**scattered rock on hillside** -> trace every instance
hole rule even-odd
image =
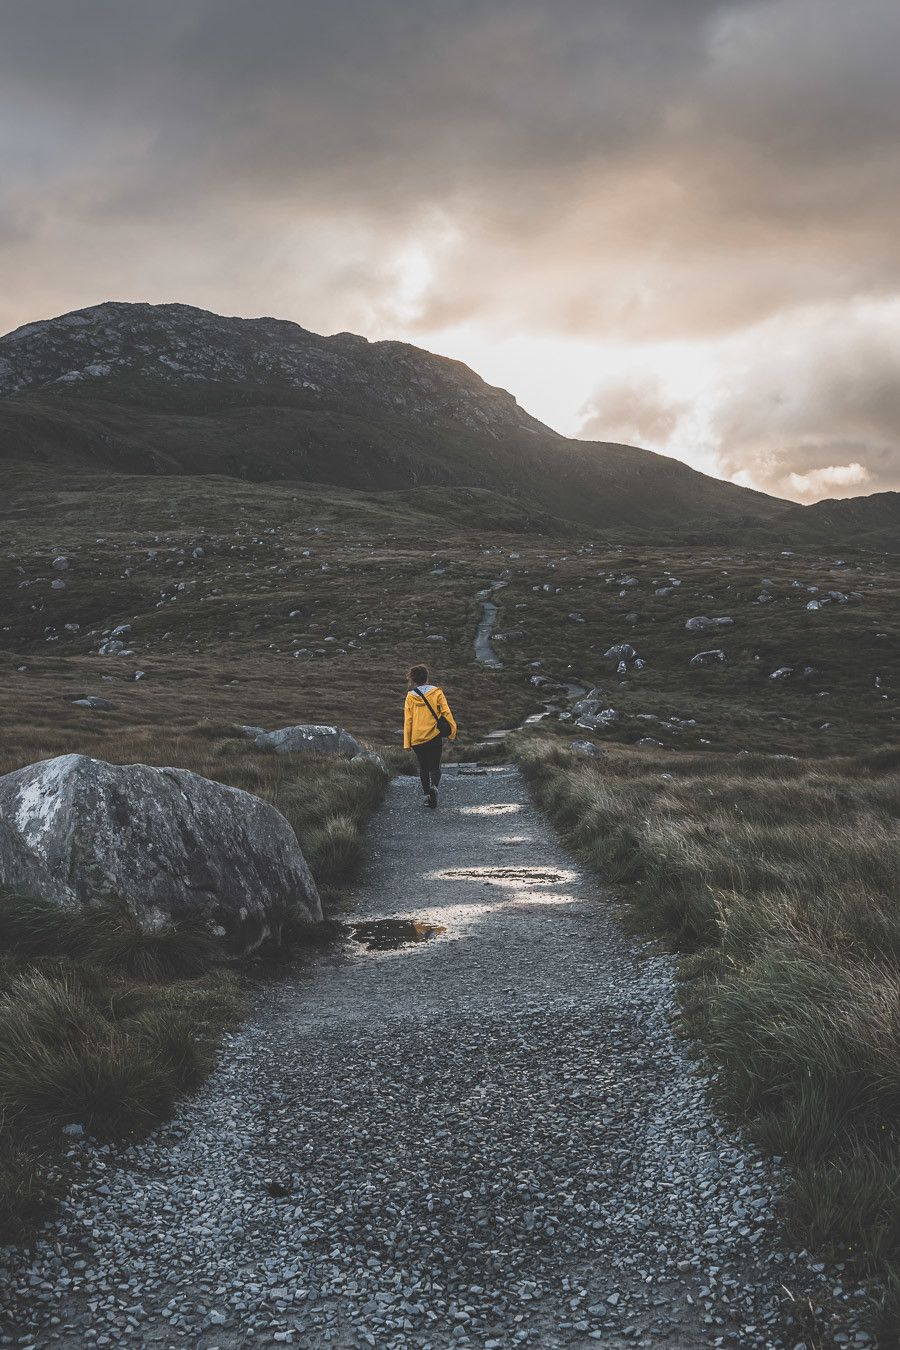
[[[728,626],[733,624],[733,618],[722,616],[724,617],[711,618],[707,616],[696,616],[688,619],[685,624],[685,628],[690,631],[713,631],[720,627]]]
[[[598,689],[590,691],[587,695],[575,702],[571,710],[574,716],[593,716],[599,713],[602,706],[603,692]]]
[[[312,925],[323,917],[318,892],[292,827],[276,808],[248,793],[206,779],[183,769],[111,764],[74,753],[43,761],[0,777],[0,885],[73,908],[112,897],[124,903],[148,932],[172,920],[203,920],[234,954],[251,952],[270,936],[277,941],[288,913]]]
[[[67,557],[61,555],[53,559],[52,566],[57,570],[62,571],[68,569],[70,565],[69,560]]]
[[[569,748],[576,753],[591,757],[596,757],[606,754],[606,750],[601,746],[594,742],[586,740],[572,740],[569,745]]]
[[[343,755],[352,758],[368,759],[384,767],[380,756],[365,749],[357,739],[344,729],[336,726],[319,724],[298,724],[269,732],[263,731],[255,737],[256,748],[273,750],[278,753],[308,752]]]
[[[576,726],[589,730],[605,727],[620,717],[619,712],[612,708],[608,708],[581,712],[577,717]]]
[[[678,731],[690,728],[696,726],[696,719],[687,719],[681,718],[676,715],[672,715],[659,724],[669,730]]]
[[[726,663],[727,659],[726,653],[719,649],[698,652],[689,662],[690,666],[695,666],[710,665],[718,663],[722,664]]]
[[[604,659],[614,660],[617,661],[632,659],[636,656],[635,650],[631,644],[627,643],[618,643],[608,648],[604,654]]]
[[[115,707],[114,703],[107,699],[96,696],[86,696],[72,701],[75,706],[85,707],[95,710],[111,710]]]

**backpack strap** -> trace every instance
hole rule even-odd
[[[429,701],[421,689],[416,686],[413,690],[420,696],[431,713],[434,720],[437,725],[440,726],[440,720],[438,715],[432,707]]]

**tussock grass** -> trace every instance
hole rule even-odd
[[[25,968],[0,996],[0,1105],[9,1129],[23,1137],[72,1121],[107,1137],[138,1130],[165,1115],[179,1092],[198,1084],[211,1066],[219,1034],[238,1017],[241,1003],[237,982],[232,974],[218,973],[195,984],[189,996],[170,997],[167,989],[111,983],[72,964],[52,968]]]
[[[197,976],[208,970],[218,958],[214,938],[200,925],[185,921],[169,923],[151,931],[143,930],[136,916],[124,904],[112,901],[78,910],[62,909],[51,901],[0,891],[0,942],[8,953],[13,953],[19,961],[46,958],[71,958],[139,980],[160,981]]]
[[[198,976],[208,970],[218,958],[215,940],[203,926],[186,920],[168,923],[150,931],[144,930],[133,913],[125,905],[112,903],[84,913],[81,919],[87,934],[86,951],[89,959],[138,980],[161,981]]]
[[[0,1241],[23,1241],[60,1191],[64,1180],[60,1164],[61,1126],[74,1121],[99,1137],[112,1138],[139,1133],[167,1115],[178,1095],[199,1085],[213,1066],[223,1031],[239,1022],[244,1002],[236,973],[213,969],[200,977],[169,983],[144,983],[116,974],[113,970],[45,954],[35,963],[25,963],[12,975],[9,961],[0,998]]]
[[[519,761],[536,797],[576,852],[607,879],[627,886],[627,919],[668,939],[682,952],[683,1023],[724,1070],[719,1085],[728,1105],[745,1117],[766,1147],[793,1160],[792,1218],[804,1240],[853,1249],[893,1280],[900,1265],[900,766],[893,751],[872,751],[855,759],[807,760],[759,755],[672,755],[612,750],[598,760],[577,756],[557,742],[531,738],[519,751]]]

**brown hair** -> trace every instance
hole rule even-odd
[[[427,682],[429,677],[428,667],[423,664],[416,664],[411,666],[407,673],[407,677],[410,687]]]

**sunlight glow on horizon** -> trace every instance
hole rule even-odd
[[[636,345],[596,341],[558,335],[517,335],[491,334],[474,323],[431,333],[408,329],[401,337],[440,355],[463,361],[488,383],[510,391],[524,410],[564,436],[579,438],[588,415],[590,399],[603,379],[654,376],[677,401],[698,402],[698,414],[702,412],[703,379],[709,375],[710,354],[707,345],[684,341]],[[724,477],[717,465],[715,447],[699,438],[691,444],[680,438],[660,442],[634,441],[643,447],[678,459],[703,472]],[[620,439],[613,435],[590,434],[585,440]]]

